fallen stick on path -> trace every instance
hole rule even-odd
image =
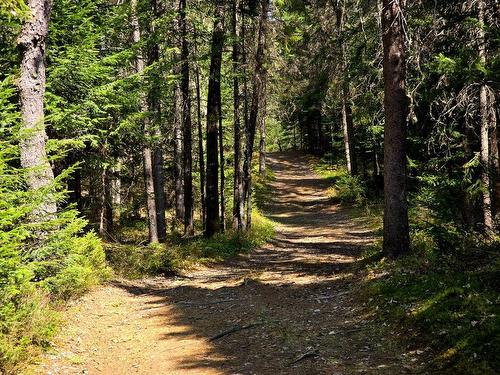
[[[236,301],[236,299],[226,299],[224,300],[212,301],[204,302],[200,302],[184,301],[180,301],[174,303],[176,304],[195,305],[203,305],[216,304],[225,303],[229,302]]]
[[[299,362],[307,358],[320,356],[319,355],[319,351],[316,349],[310,349],[301,355],[295,360],[288,364],[290,366]]]
[[[258,322],[257,323],[253,323],[243,326],[238,325],[233,327],[214,336],[210,338],[209,337],[209,341],[214,341],[221,338],[239,331],[249,329],[262,324],[263,323]]]

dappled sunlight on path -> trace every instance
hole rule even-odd
[[[276,177],[271,186],[273,194],[264,208],[266,215],[277,224],[277,235],[271,242],[247,255],[243,255],[219,264],[201,267],[174,278],[153,278],[137,281],[117,281],[86,296],[71,308],[68,329],[57,345],[56,351],[40,369],[39,373],[82,374],[275,374],[401,374],[406,372],[399,358],[390,349],[392,344],[383,327],[374,325],[355,292],[357,278],[352,267],[364,248],[374,242],[374,235],[361,221],[351,217],[348,210],[330,202],[327,193],[327,182],[311,172],[306,158],[293,152],[270,155],[270,165]]]

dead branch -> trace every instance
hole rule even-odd
[[[263,323],[257,322],[256,323],[252,323],[247,325],[241,326],[242,325],[237,325],[214,336],[213,336],[208,340],[210,341],[214,341],[231,334],[244,330],[249,329],[262,324]]]

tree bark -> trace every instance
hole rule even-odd
[[[491,138],[491,166],[493,178],[493,206],[494,214],[497,215],[500,213],[500,155],[499,142],[497,120],[497,109],[495,96],[493,92],[490,95],[489,106],[490,110]]]
[[[51,0],[28,0],[27,4],[32,14],[23,24],[21,33],[17,42],[21,53],[20,75],[18,84],[20,99],[20,107],[22,119],[21,126],[21,133],[23,137],[20,143],[20,157],[21,165],[26,171],[26,184],[31,191],[48,190],[42,202],[32,213],[32,219],[37,222],[54,216],[57,211],[57,206],[55,198],[51,193],[54,181],[54,174],[47,157],[45,146],[47,137],[44,122],[44,98],[46,82],[45,63],[45,44],[48,31],[49,19],[51,4]]]
[[[261,111],[259,128],[260,132],[259,153],[259,174],[264,177],[266,170],[266,117],[267,97],[265,89],[266,85],[266,81],[264,84],[264,90],[262,100],[262,106]]]
[[[480,87],[479,99],[480,113],[480,160],[482,168],[481,172],[482,194],[483,223],[485,233],[490,235],[493,231],[493,222],[491,198],[491,189],[490,172],[489,168],[490,164],[489,136],[490,118],[490,110],[488,106],[488,89],[484,81]],[[486,65],[486,40],[484,28],[485,24],[485,9],[486,5],[484,0],[478,0],[477,4],[478,8],[478,13],[479,25],[478,32],[479,58],[482,65]]]
[[[175,194],[175,216],[178,221],[184,220],[184,192],[182,166],[183,145],[182,132],[182,97],[180,85],[177,81],[174,88],[174,137],[173,154],[174,172]],[[180,73],[179,65],[177,61],[174,70],[174,74],[179,75]]]
[[[243,130],[245,138],[246,139],[247,130],[249,126],[249,106],[248,104],[249,100],[248,77],[248,65],[246,35],[247,34],[246,25],[245,11],[242,11],[241,34],[242,49],[241,53],[243,73],[243,110],[244,130]],[[242,229],[245,230],[246,228],[246,221],[243,216],[245,211],[247,202],[246,195],[246,184],[244,180],[243,171],[243,166],[242,164],[241,178],[241,186],[242,214]],[[243,165],[245,158],[246,153],[243,149],[242,154],[243,159],[242,162]],[[242,3],[242,10],[244,6],[244,3]]]
[[[112,168],[111,173],[111,199],[113,210],[113,217],[116,221],[120,221],[121,212],[122,196],[121,191],[122,185],[120,173],[122,165],[119,157],[117,165]]]
[[[165,212],[166,208],[165,199],[165,188],[163,166],[164,161],[162,147],[162,135],[160,127],[161,119],[160,89],[158,84],[159,78],[158,74],[154,79],[153,85],[149,94],[149,109],[155,119],[154,130],[155,140],[153,154],[153,175],[156,213],[158,238],[160,242],[164,242],[166,238],[166,225]],[[148,62],[150,65],[158,62],[160,57],[159,46],[154,40],[149,47],[149,51]],[[150,0],[150,5],[152,13],[156,18],[158,15],[157,0]],[[154,23],[151,22],[149,31],[152,37],[155,35],[155,30]]]
[[[156,210],[155,192],[154,187],[152,152],[149,144],[151,140],[151,123],[149,118],[144,118],[144,129],[145,143],[143,147],[144,176],[145,182],[146,197],[148,220],[150,242],[159,242],[158,234]],[[139,43],[141,37],[137,13],[137,0],[131,0],[131,23],[133,30],[132,38],[134,43],[135,44]],[[144,60],[141,51],[139,50],[135,62],[137,73],[142,73],[144,70]],[[144,112],[147,108],[145,101],[144,95],[141,95],[140,101],[141,111]]]
[[[201,211],[201,218],[203,230],[205,230],[206,216],[205,186],[205,164],[203,144],[203,128],[201,116],[201,103],[200,80],[200,76],[199,67],[200,66],[196,65],[195,74],[196,72],[196,90],[197,112],[198,141],[199,164],[200,180]],[[195,45],[195,54],[197,54],[196,47]]]
[[[261,7],[261,13],[259,23],[257,49],[255,57],[255,71],[253,79],[253,86],[252,99],[248,124],[246,128],[246,141],[245,156],[243,166],[244,195],[247,207],[246,230],[251,229],[251,188],[252,184],[251,173],[251,168],[255,136],[260,104],[263,93],[265,89],[265,84],[266,70],[264,64],[267,34],[267,21],[269,4],[269,0],[262,0]]]
[[[232,56],[233,70],[233,112],[234,152],[234,178],[233,182],[234,186],[233,193],[233,229],[240,231],[243,229],[243,213],[241,163],[241,134],[240,107],[240,86],[239,88],[240,60],[239,41],[240,35],[238,25],[239,18],[238,12],[240,4],[238,0],[233,0],[232,30],[234,39],[233,44]]]
[[[384,104],[385,116],[384,139],[384,237],[383,250],[387,257],[395,258],[409,252],[409,235],[406,180],[407,176],[406,165],[406,140],[408,108],[408,99],[406,95],[406,48],[404,15],[405,0],[384,0],[382,14],[382,28],[384,55],[383,62],[384,84]]]
[[[182,77],[181,81],[182,103],[182,117],[183,139],[183,166],[184,188],[184,234],[190,236],[194,234],[193,203],[192,168],[192,134],[191,111],[191,102],[189,86],[189,46],[187,38],[186,4],[186,0],[181,0],[179,12],[180,14],[180,23],[182,40],[181,57],[181,65]]]
[[[337,21],[338,35],[342,75],[341,102],[341,116],[344,139],[345,152],[347,168],[350,175],[357,175],[357,166],[355,150],[354,128],[352,118],[352,112],[349,101],[350,92],[349,87],[349,81],[347,75],[347,67],[346,44],[344,36],[344,26],[345,4],[345,0],[338,1],[337,12]]]
[[[216,5],[215,18],[212,39],[211,59],[207,105],[207,166],[206,206],[207,212],[205,234],[208,238],[220,230],[219,193],[218,166],[218,129],[219,119],[221,115],[220,111],[221,91],[221,73],[222,55],[224,40],[223,9],[223,1],[217,0]]]
[[[226,228],[225,211],[226,211],[225,192],[225,168],[224,145],[223,131],[222,104],[222,98],[219,101],[219,114],[220,112],[219,121],[219,149],[220,171],[220,225],[221,232],[225,232]]]
[[[102,238],[108,239],[112,230],[113,226],[113,216],[112,203],[111,182],[110,170],[109,166],[104,166],[102,170],[101,177],[101,199],[100,212],[99,229],[99,233]]]

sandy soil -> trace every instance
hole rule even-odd
[[[55,344],[55,348],[34,371],[39,374],[307,374],[402,374],[410,372],[411,360],[395,342],[396,334],[382,324],[376,324],[356,292],[360,276],[351,272],[364,247],[374,242],[374,235],[360,221],[352,218],[347,210],[331,203],[327,196],[327,183],[311,171],[305,157],[290,152],[270,155],[270,165],[277,178],[272,184],[273,195],[267,206],[267,215],[277,223],[277,236],[271,243],[251,253],[223,263],[190,271],[181,277],[144,279],[139,281],[116,281],[83,297],[68,310],[68,324]]]

